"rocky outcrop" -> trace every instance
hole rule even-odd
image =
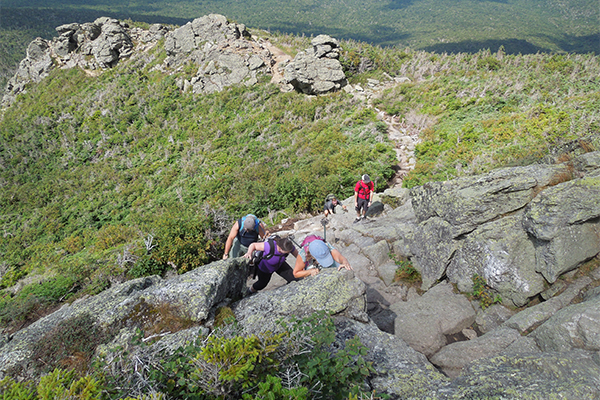
[[[26,58],[21,62],[15,76],[9,80],[3,100],[3,106],[7,106],[13,102],[16,95],[24,91],[27,84],[31,82],[36,83],[47,76],[52,69],[56,67],[68,68],[79,67],[90,71],[114,67],[121,60],[129,57],[133,54],[134,46],[128,26],[115,19],[101,17],[90,23],[75,23],[62,25],[56,28],[59,36],[50,41],[37,37],[29,46]]]
[[[300,52],[295,56],[294,60],[285,67],[284,74],[284,82],[290,85],[293,89],[306,94],[317,95],[339,90],[347,84],[346,78],[339,60],[339,54],[340,50],[338,41],[326,35],[319,35],[310,41],[313,47]]]
[[[501,295],[502,299],[521,307],[530,299],[543,291],[546,285],[554,283],[560,275],[577,267],[600,252],[599,215],[600,194],[598,183],[599,170],[594,168],[598,154],[578,157],[570,164],[540,165],[502,169],[485,175],[462,178],[446,182],[434,182],[411,190],[412,202],[418,222],[409,246],[414,265],[422,273],[422,289],[427,290],[445,276],[462,291],[471,291],[473,275],[484,277],[487,284]]]
[[[250,40],[251,36],[244,25],[231,23],[222,15],[211,14],[194,20],[166,35],[165,48],[168,56],[164,63],[165,67],[176,69],[187,63],[192,63],[198,66],[196,73],[189,79],[178,80],[179,89],[192,91],[196,93],[210,93],[222,90],[226,87],[233,85],[244,84],[249,86],[258,83],[258,75],[268,73],[272,62],[272,54],[258,42]]]
[[[28,48],[27,56],[21,63],[14,77],[8,82],[2,103],[2,107],[8,107],[15,99],[18,94],[24,92],[27,84],[40,82],[55,68],[80,68],[93,75],[114,67],[125,59],[134,59],[138,67],[152,63],[157,65],[153,67],[167,74],[178,74],[177,84],[180,90],[202,93],[212,93],[233,85],[255,85],[261,75],[280,73],[272,70],[277,61],[263,40],[254,40],[244,25],[231,22],[223,15],[211,14],[193,20],[175,30],[159,24],[151,25],[148,29],[132,28],[120,21],[105,17],[99,18],[91,23],[75,23],[62,25],[56,28],[59,36],[51,40],[35,39]],[[294,62],[287,66],[292,73],[281,89],[289,90],[295,84],[300,91],[310,94],[322,94],[340,89],[345,83],[345,76],[338,59],[339,49],[337,40],[322,34],[313,40],[313,48],[299,54]],[[161,44],[168,56],[160,63],[155,62],[160,51],[149,52]]]
[[[27,369],[33,347],[47,333],[64,321],[82,316],[84,314],[92,316],[98,325],[103,328],[112,327],[125,327],[128,320],[142,309],[148,314],[145,318],[148,324],[153,324],[152,309],[167,304],[181,317],[200,323],[207,319],[214,305],[240,294],[244,288],[248,271],[248,266],[235,260],[231,262],[219,261],[169,280],[163,280],[156,276],[129,281],[111,288],[96,296],[85,298],[64,306],[59,310],[37,321],[28,327],[16,333],[0,350],[0,375],[18,365]]]
[[[28,45],[26,54],[26,58],[21,61],[15,74],[8,82],[6,88],[6,93],[2,101],[2,106],[7,106],[13,102],[17,94],[23,92],[27,84],[31,82],[35,83],[39,82],[44,78],[48,76],[53,67],[53,63],[49,50],[50,46],[47,40],[37,38]]]

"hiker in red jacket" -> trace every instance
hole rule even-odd
[[[370,178],[368,174],[362,175],[362,179],[357,182],[355,188],[355,209],[357,213],[357,217],[354,222],[358,222],[362,219],[366,219],[366,214],[370,205],[372,201],[372,194],[374,189],[374,185]],[[362,209],[362,215],[360,214]]]

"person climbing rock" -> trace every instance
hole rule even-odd
[[[322,268],[332,268],[352,270],[352,268],[348,260],[342,255],[340,251],[336,249],[330,244],[320,237],[316,235],[310,235],[305,238],[300,246],[301,248],[298,254],[293,272],[295,278],[303,278],[309,276],[313,276],[319,273]]]
[[[347,207],[344,205],[342,205],[334,194],[330,194],[326,197],[324,205],[324,213],[325,217],[327,217],[332,214],[336,214],[336,210],[335,212],[337,206],[341,206],[344,211],[347,211]]]
[[[252,261],[254,251],[262,251],[263,255],[256,267],[256,275],[258,279],[254,284],[247,289],[247,295],[253,294],[260,290],[264,289],[270,281],[273,273],[277,273],[279,275],[289,283],[296,280],[292,268],[285,260],[290,253],[298,259],[298,252],[291,240],[287,238],[276,237],[263,242],[257,242],[250,244],[244,257]]]
[[[266,238],[267,233],[263,222],[255,216],[251,214],[248,214],[234,223],[225,244],[223,259],[239,257],[244,255],[247,251],[250,244],[257,242],[259,238]]]

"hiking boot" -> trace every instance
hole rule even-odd
[[[362,217],[357,217],[354,221],[353,223],[357,223],[357,222],[361,221]]]
[[[246,291],[245,292],[243,297],[245,298],[257,293],[257,292],[252,291],[251,287],[247,287]]]

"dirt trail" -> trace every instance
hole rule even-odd
[[[283,80],[283,76],[280,70],[280,64],[290,62],[293,58],[291,55],[287,54],[282,50],[272,44],[268,40],[263,43],[263,47],[270,51],[272,58],[272,63],[271,68],[272,76],[271,83],[279,83]]]
[[[395,115],[390,115],[372,105],[372,99],[377,97],[386,89],[403,83],[397,82],[390,77],[386,82],[371,80],[366,90],[357,85],[350,85],[344,90],[356,97],[366,101],[369,107],[372,107],[377,113],[379,119],[387,125],[389,138],[395,145],[396,156],[398,163],[395,167],[395,176],[387,183],[392,187],[400,187],[404,178],[415,166],[414,151],[416,144],[420,141],[418,135],[419,129],[408,124],[402,119]],[[271,54],[271,71],[272,75],[271,82],[277,84],[283,82],[283,75],[280,68],[282,64],[286,64],[292,61],[293,57],[274,45],[270,41],[266,40],[261,43],[262,47],[268,50]]]

